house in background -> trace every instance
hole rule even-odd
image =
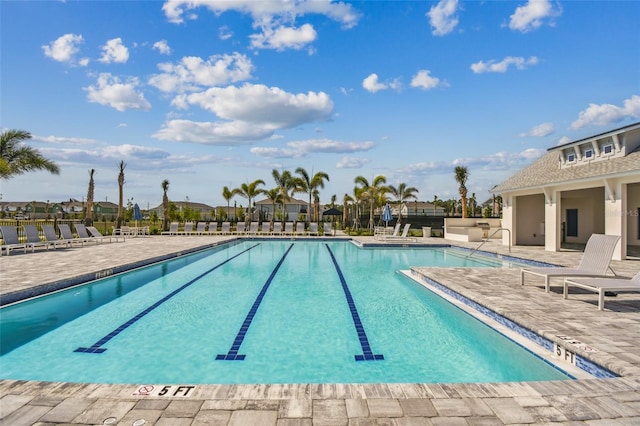
[[[640,122],[552,148],[538,160],[518,173],[492,189],[491,193],[503,195],[503,214],[502,227],[512,231],[503,233],[503,243],[515,245],[543,245],[546,251],[559,251],[563,244],[584,244],[593,233],[616,235],[621,237],[613,258],[619,260],[626,258],[629,247],[640,247]]]
[[[254,215],[257,219],[257,213],[261,217],[268,221],[272,221],[272,217],[275,221],[282,220],[282,204],[279,203],[275,205],[275,219],[274,217],[273,204],[271,200],[267,199],[263,199],[254,203],[255,207]],[[308,206],[308,202],[290,197],[285,204],[285,213],[284,221],[297,221],[302,215],[306,215]]]

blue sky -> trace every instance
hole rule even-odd
[[[59,164],[62,174],[30,173],[0,183],[4,201],[81,199],[86,195],[89,169],[95,169],[95,199],[118,202],[117,172],[121,159],[127,164],[125,194],[144,208],[161,203],[161,181],[170,180],[169,198],[225,206],[221,189],[263,178],[266,190],[274,187],[272,169],[324,171],[331,177],[321,194],[321,202],[353,193],[354,177],[384,175],[393,186],[403,182],[418,188],[421,200],[458,198],[453,167],[464,164],[471,173],[466,187],[482,201],[490,197],[488,190],[540,156],[551,147],[639,121],[640,115],[640,1],[367,1],[363,2],[299,1],[176,1],[1,1],[0,128],[28,130],[34,138],[28,143]]]

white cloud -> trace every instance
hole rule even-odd
[[[372,73],[367,77],[363,80],[362,84],[363,88],[372,93],[382,90],[386,90],[389,86],[378,81],[378,74]]]
[[[456,15],[458,8],[458,0],[441,0],[438,4],[432,7],[426,15],[429,17],[430,23],[433,28],[432,35],[445,35],[454,30],[458,23],[458,19]]]
[[[314,140],[297,141],[287,142],[287,148],[267,147],[256,147],[249,150],[253,153],[260,156],[271,158],[301,158],[311,153],[348,153],[368,151],[376,145],[372,142],[368,141],[362,142],[344,142],[325,139],[312,139]]]
[[[520,168],[525,165],[529,164],[534,160],[540,157],[546,153],[546,149],[541,149],[529,148],[519,152],[501,152],[475,158],[465,158],[455,159],[452,164],[453,166],[462,164],[472,169],[480,169],[485,171],[506,170],[511,170]]]
[[[122,38],[113,38],[115,39],[108,40],[105,45],[102,46],[103,56],[97,61],[104,63],[109,63],[113,62],[120,63],[127,63],[129,56],[129,52],[127,47],[122,44]]]
[[[527,59],[520,57],[507,56],[501,62],[495,62],[495,60],[491,60],[487,62],[481,61],[472,64],[470,68],[475,73],[498,72],[503,73],[508,70],[509,66],[514,65],[517,69],[522,70],[531,65],[535,65],[539,62],[538,57],[532,56]]]
[[[539,137],[544,137],[552,134],[555,130],[553,123],[546,122],[533,127],[528,133],[523,133],[519,136],[524,137],[528,136]]]
[[[431,76],[429,70],[420,70],[412,79],[411,83],[411,87],[416,87],[421,88],[427,90],[437,87],[443,84],[440,79]]]
[[[571,128],[576,129],[591,125],[599,125],[603,126],[622,121],[627,118],[640,118],[640,95],[633,95],[628,99],[624,100],[622,107],[610,104],[590,104],[587,109],[579,113],[579,118],[571,124]]]
[[[525,33],[538,28],[542,25],[545,18],[552,18],[561,14],[560,10],[554,10],[549,0],[529,0],[526,4],[518,7],[510,17],[509,28],[515,30]]]
[[[275,130],[267,125],[254,124],[240,121],[228,122],[197,122],[186,120],[170,120],[164,124],[160,130],[153,135],[155,139],[178,142],[189,142],[209,145],[230,146],[251,144],[258,140],[268,138]]]
[[[262,49],[274,49],[280,51],[287,49],[294,49],[299,50],[316,40],[317,34],[312,25],[305,24],[298,28],[280,26],[274,29],[269,27],[265,28],[261,34],[255,34],[250,36],[251,42],[251,47]]]
[[[121,82],[119,78],[113,76],[109,73],[102,73],[99,76],[95,85],[84,88],[88,93],[88,98],[89,102],[97,103],[109,106],[121,112],[130,109],[150,110],[151,106],[142,93],[136,90],[139,85],[137,78],[130,78],[125,82]]]
[[[224,0],[212,0],[204,2],[193,0],[174,0],[165,2],[163,10],[169,21],[175,23],[183,23],[185,13],[204,6],[217,15],[229,11],[233,11],[251,15],[254,21],[252,26],[261,32],[250,36],[251,46],[255,48],[283,50],[289,48],[300,49],[312,42],[317,38],[316,30],[308,23],[298,27],[294,25],[297,18],[308,14],[322,15],[341,23],[344,28],[351,28],[356,25],[359,19],[359,15],[350,4],[328,0],[300,1],[270,1],[238,0],[231,2]],[[220,34],[225,36],[229,34],[226,30]],[[193,20],[197,17],[192,15]]]
[[[166,40],[162,40],[155,42],[153,45],[153,49],[158,50],[160,54],[166,55],[170,55],[171,53],[171,49]]]
[[[563,145],[572,141],[568,136],[563,136],[558,140],[557,145]]]
[[[222,40],[227,40],[233,37],[233,33],[229,28],[228,26],[224,25],[219,28],[218,33],[218,37]]]
[[[203,87],[217,86],[250,79],[254,66],[251,60],[245,55],[236,52],[232,54],[216,55],[209,57],[206,61],[199,57],[184,57],[177,63],[162,63],[157,66],[163,73],[152,76],[149,80],[149,84],[166,93],[176,92],[193,91]]]
[[[275,130],[295,127],[304,123],[328,120],[333,110],[333,103],[328,95],[323,92],[313,92],[293,94],[276,87],[269,87],[262,85],[245,84],[240,87],[230,86],[223,88],[211,88],[204,92],[190,94],[185,97],[185,102],[191,105],[196,105],[215,114],[222,119],[258,124]]]
[[[352,169],[361,168],[367,164],[371,161],[369,159],[354,157],[345,156],[336,164],[336,168],[341,169]]]
[[[35,141],[40,141],[48,143],[57,144],[87,145],[92,145],[98,142],[95,139],[83,138],[66,137],[50,136],[44,136],[32,135],[32,139]]]
[[[70,34],[70,33],[59,37],[59,38],[46,45],[41,46],[44,52],[45,56],[49,57],[56,61],[69,63],[73,64],[75,61],[75,55],[80,51],[78,46],[84,42],[82,35]],[[77,62],[79,65],[84,66],[88,65],[89,61],[86,57]]]

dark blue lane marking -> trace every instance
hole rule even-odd
[[[240,348],[253,319],[264,297],[271,283],[294,244],[291,244],[284,254],[267,280],[251,308],[239,330],[230,349],[227,354],[219,354],[216,356],[216,360],[241,361],[245,359],[246,355],[244,354],[237,354]]]
[[[90,347],[80,347],[74,350],[74,352],[93,353],[102,353],[108,349],[100,347],[103,345],[156,308],[177,294],[205,276],[239,256],[260,245],[259,243],[258,243],[233,256],[210,269],[193,279],[147,308],[99,340]]]
[[[355,355],[355,361],[363,361],[384,360],[384,356],[381,354],[374,354],[371,349],[369,342],[350,291],[342,272],[336,259],[328,244],[324,244],[328,250],[337,272],[344,292],[359,340],[362,348],[363,354],[361,355]]]

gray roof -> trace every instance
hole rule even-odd
[[[565,168],[560,168],[557,150],[550,151],[532,164],[526,167],[505,181],[491,189],[492,194],[522,189],[539,187],[585,179],[592,179],[623,174],[636,173],[640,176],[640,147],[623,157],[593,162],[589,164]]]

